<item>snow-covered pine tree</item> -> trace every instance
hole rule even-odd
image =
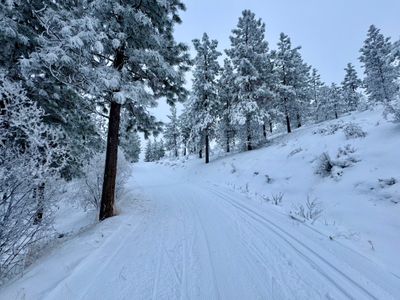
[[[318,99],[317,106],[315,112],[318,116],[318,120],[316,121],[325,121],[331,119],[333,115],[332,112],[333,112],[332,103],[332,99],[329,97],[331,96],[330,91],[330,87],[326,86],[327,85],[323,85],[319,87],[318,94]]]
[[[364,44],[360,51],[361,53],[360,60],[363,64],[365,77],[364,80],[364,86],[370,102],[382,102],[386,107],[386,112],[393,112],[392,108],[399,90],[398,80],[400,75],[399,69],[395,66],[395,57],[393,54],[393,47],[390,38],[385,38],[378,28],[373,25],[371,25],[368,31],[367,38],[364,42]]]
[[[156,160],[160,160],[160,159],[165,157],[165,144],[163,139],[159,139],[161,140],[159,141],[156,140],[154,144],[155,144],[155,158]]]
[[[219,106],[218,99],[218,88],[217,77],[220,71],[220,67],[217,59],[222,54],[217,51],[218,42],[215,40],[210,40],[207,34],[205,32],[201,40],[195,39],[193,42],[194,47],[197,52],[194,62],[193,83],[190,108],[192,111],[192,115],[194,118],[194,130],[198,131],[200,135],[204,140],[205,156],[205,163],[209,163],[209,153],[210,141],[215,131],[218,110]]]
[[[168,117],[169,121],[166,125],[164,130],[163,135],[165,139],[165,146],[166,150],[170,151],[171,153],[174,157],[178,157],[179,155],[180,143],[180,139],[181,135],[179,125],[179,120],[177,116],[177,111],[176,106],[172,105],[170,108],[171,113]]]
[[[184,98],[186,91],[183,86],[184,80],[183,72],[187,70],[188,57],[186,45],[176,43],[173,36],[174,25],[180,22],[179,11],[185,8],[179,0],[147,1],[121,0],[117,2],[109,0],[75,1],[78,7],[59,13],[47,8],[40,12],[49,36],[43,38],[41,48],[36,54],[36,58],[59,80],[79,90],[81,94],[90,95],[87,100],[101,106],[108,115],[108,132],[104,180],[99,219],[102,220],[113,215],[115,198],[115,181],[117,164],[118,142],[121,109],[127,109],[137,121],[144,121],[144,125],[138,124],[137,129],[148,131],[148,125],[155,119],[150,117],[147,108],[156,105],[156,100],[164,95],[171,102]]]
[[[181,134],[181,140],[183,148],[183,155],[185,156],[188,154],[195,153],[196,151],[195,133],[193,130],[194,125],[192,122],[193,120],[190,114],[191,113],[190,106],[187,101],[185,104],[184,102],[184,107],[182,112],[179,117],[179,130]]]
[[[235,77],[230,59],[224,59],[224,66],[220,78],[218,82],[218,99],[219,103],[218,114],[219,120],[218,133],[217,138],[220,145],[224,148],[226,152],[230,152],[232,146],[234,142],[235,134],[236,130],[233,121],[233,110],[236,104],[237,99],[236,94],[237,88],[235,84]]]
[[[266,117],[266,112],[268,109],[267,98],[271,95],[269,83],[266,79],[269,68],[268,44],[265,40],[265,25],[261,19],[256,19],[255,14],[249,10],[244,10],[239,20],[236,28],[232,30],[231,41],[231,48],[225,51],[232,62],[236,76],[235,81],[235,85],[237,86],[234,121],[242,132],[240,135],[243,140],[241,144],[245,145],[245,149],[252,150],[259,140],[262,133],[260,129]]]
[[[357,73],[354,67],[350,62],[345,69],[346,74],[342,83],[342,88],[344,100],[346,104],[346,108],[345,111],[355,111],[359,104],[361,97],[357,89],[361,86],[362,81],[358,78]]]
[[[300,52],[299,53],[300,47],[292,48],[291,42],[289,37],[282,32],[278,44],[278,49],[272,53],[274,67],[274,71],[277,77],[276,93],[278,98],[278,106],[285,119],[288,134],[292,131],[292,124],[291,119],[294,118],[297,120],[297,126],[301,127],[301,118],[305,115],[309,108],[309,75],[310,67],[303,62]]]
[[[150,162],[154,160],[153,145],[153,144],[149,138],[146,145],[145,152],[144,161],[146,162]]]
[[[343,97],[341,88],[339,87],[334,83],[332,83],[329,89],[328,101],[327,106],[328,113],[329,115],[333,114],[333,117],[337,119],[342,112],[344,111],[345,107],[345,105]]]
[[[141,150],[141,145],[140,138],[137,132],[136,132],[132,130],[126,130],[121,133],[120,138],[120,145],[123,150],[123,154],[124,154],[126,160],[132,163],[134,162],[138,162],[139,161],[139,157]]]
[[[311,100],[311,104],[314,109],[315,115],[315,121],[319,122],[319,117],[320,117],[318,109],[318,108],[322,107],[319,105],[320,95],[320,90],[324,85],[318,72],[316,68],[313,68],[311,72],[310,78]]]
[[[39,1],[34,1],[4,1],[0,3],[0,41],[2,45],[0,52],[0,66],[5,69],[7,78],[21,84],[26,93],[26,97],[35,102],[45,113],[43,121],[50,126],[54,126],[63,131],[65,138],[60,141],[68,150],[66,154],[66,162],[60,171],[65,178],[69,179],[80,174],[81,165],[90,155],[92,151],[98,151],[101,147],[99,133],[96,127],[96,121],[92,113],[94,106],[83,108],[81,100],[83,96],[62,82],[58,81],[51,75],[49,70],[38,65],[27,70],[23,63],[21,68],[21,59],[22,63],[41,47],[41,40],[47,36],[47,29],[39,14],[46,9],[58,12],[72,7],[71,1],[53,1],[49,0]]]

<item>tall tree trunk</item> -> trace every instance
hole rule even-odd
[[[250,119],[248,116],[246,119],[246,123],[247,139],[247,149],[248,151],[252,150],[252,145],[251,128]]]
[[[290,133],[291,133],[291,128],[289,115],[287,114],[286,113],[286,118],[287,132]]]
[[[42,221],[43,217],[44,209],[44,199],[45,183],[43,182],[39,184],[38,185],[34,191],[34,198],[36,198],[37,203],[36,216],[35,214],[34,224],[38,224]]]
[[[262,127],[263,133],[263,137],[266,139],[267,138],[266,127],[265,121]]]
[[[205,137],[205,162],[206,164],[209,163],[209,135],[207,130]]]
[[[185,144],[183,148],[183,156],[186,156],[187,152],[187,148]]]
[[[106,155],[105,167],[101,201],[100,206],[99,219],[100,221],[113,216],[114,214],[115,192],[117,169],[118,143],[119,139],[120,114],[121,110],[121,104],[111,101],[108,125],[108,131]],[[124,48],[122,47],[117,49],[113,63],[113,67],[119,71],[122,70],[124,63]]]
[[[302,126],[301,121],[301,117],[299,113],[296,114],[297,122],[297,127],[300,128]]]
[[[273,125],[271,121],[269,121],[269,128],[271,134],[273,131]]]
[[[202,149],[200,149],[199,152],[199,157],[201,160],[202,156]]]
[[[115,184],[117,172],[118,139],[119,132],[121,104],[115,102],[111,102],[111,105],[109,117],[108,133],[105,166],[104,177],[101,201],[99,219],[103,220],[114,215],[115,189]]]
[[[230,151],[230,138],[229,133],[228,131],[226,138],[227,138],[226,141],[226,152],[229,153]]]

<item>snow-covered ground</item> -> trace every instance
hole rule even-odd
[[[207,165],[197,159],[135,164],[123,201],[118,206],[119,215],[67,238],[29,268],[23,277],[10,283],[0,291],[0,299],[400,299],[400,262],[398,255],[400,248],[400,161],[398,157],[400,146],[400,126],[382,120],[380,110],[354,114],[340,119],[300,129],[289,135],[274,136],[267,147],[246,153],[232,154],[217,158]],[[307,220],[299,214],[301,204],[305,207],[307,196],[322,211],[318,220]],[[325,176],[315,173],[322,152],[327,152],[336,166]],[[343,130],[349,122],[358,124],[366,133],[365,137],[347,139]],[[282,200],[275,204],[273,199],[282,192]]]

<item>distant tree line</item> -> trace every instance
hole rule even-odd
[[[193,61],[193,85],[181,115],[177,117],[174,108],[164,132],[166,148],[174,157],[191,153],[197,153],[200,158],[205,157],[205,162],[209,163],[210,141],[214,139],[227,153],[233,149],[242,150],[251,150],[265,143],[269,134],[284,127],[288,134],[295,128],[301,127],[304,123],[317,122],[333,119],[366,106],[380,103],[385,106],[385,114],[392,114],[396,120],[400,120],[399,88],[400,60],[400,42],[393,43],[374,26],[370,27],[359,58],[364,70],[364,80],[360,79],[353,65],[349,63],[346,67],[343,81],[339,84],[322,82],[317,69],[305,63],[300,52],[301,47],[293,46],[289,37],[281,32],[276,50],[270,50],[265,37],[265,24],[249,10],[244,10],[230,37],[231,47],[225,50],[226,57],[222,66],[217,62],[222,53],[217,50],[218,42],[209,38],[206,33],[199,39],[192,40],[197,54]]]

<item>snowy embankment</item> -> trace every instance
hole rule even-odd
[[[332,239],[355,248],[371,259],[382,264],[400,276],[400,260],[398,256],[400,247],[400,125],[384,121],[380,110],[357,113],[335,120],[299,129],[293,133],[274,136],[267,147],[250,152],[228,155],[215,160],[205,167],[199,160],[189,161],[183,165],[197,177],[210,184],[225,185],[248,196],[250,201],[258,203],[259,207],[266,207],[294,217],[302,221],[304,217],[299,214],[302,205],[308,213],[307,201],[317,203],[317,208],[322,210],[317,220],[306,220],[306,223]],[[320,174],[321,156],[326,152],[334,165],[330,172]],[[345,131],[349,124],[356,125],[364,132],[365,137],[346,137]],[[268,206],[277,202],[278,206]],[[274,201],[282,196],[281,201]]]
[[[119,215],[87,229],[76,236],[68,238],[29,268],[23,277],[0,289],[0,299],[398,299],[400,295],[400,264],[397,258],[400,241],[399,176],[400,164],[398,157],[400,127],[382,120],[380,112],[364,112],[319,125],[300,129],[289,135],[275,136],[265,148],[245,153],[227,155],[214,160],[208,165],[197,159],[135,164],[123,201],[118,206]],[[366,133],[365,137],[347,139],[343,131],[349,122],[356,123]],[[310,217],[306,204],[307,195],[310,203],[318,203]],[[321,164],[320,155],[326,151],[331,165]],[[304,207],[302,217],[300,205]]]

